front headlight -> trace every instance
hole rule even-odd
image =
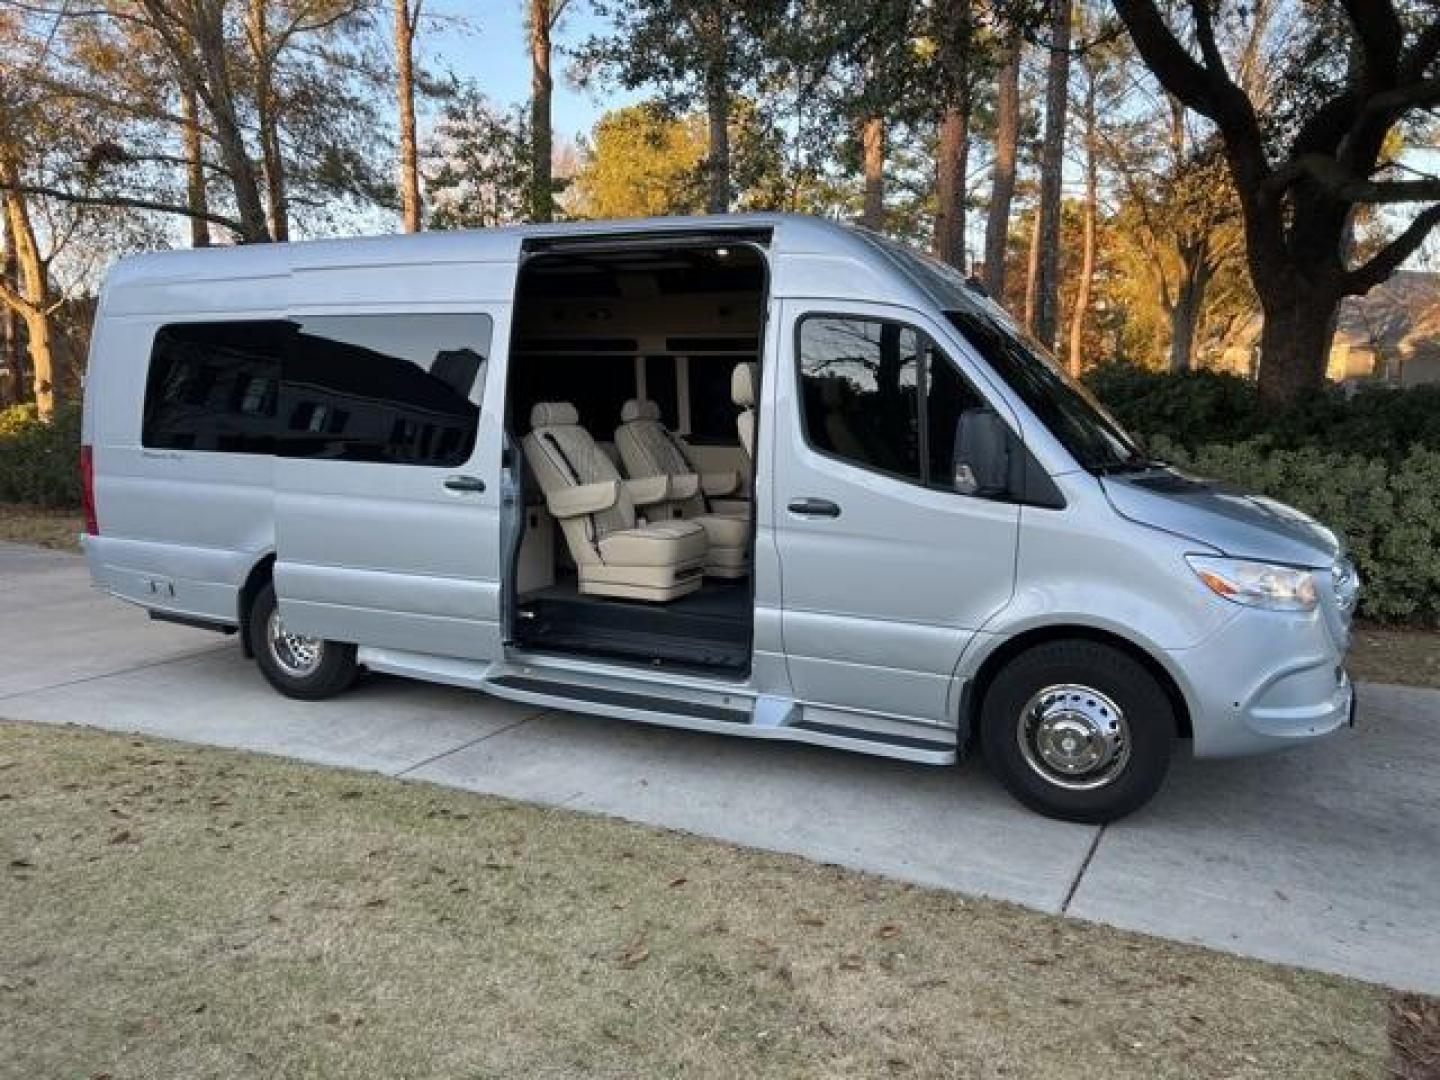
[[[1268,564],[1237,559],[1190,555],[1186,560],[1202,582],[1215,593],[1223,598],[1239,604],[1273,610],[1309,611],[1317,607],[1318,595],[1314,574],[1310,571],[1282,565]]]

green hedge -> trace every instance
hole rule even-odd
[[[0,412],[0,502],[15,502],[55,508],[78,508],[82,500],[79,471],[80,411],[77,406],[62,407],[50,423],[38,421],[33,406],[17,406]]]
[[[1336,387],[1313,393],[1290,408],[1279,410],[1262,405],[1253,382],[1238,376],[1205,371],[1171,375],[1122,363],[1101,365],[1085,375],[1087,384],[1130,430],[1144,437],[1162,436],[1187,448],[1244,441],[1264,436],[1275,449],[1300,449],[1308,446],[1397,460],[1417,446],[1440,450],[1440,385],[1403,390],[1367,386],[1349,394]]]

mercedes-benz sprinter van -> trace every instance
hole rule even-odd
[[[88,559],[98,586],[163,618],[234,633],[277,691],[310,700],[343,692],[363,668],[474,688],[508,699],[712,732],[813,743],[937,765],[975,745],[1014,796],[1047,815],[1099,823],[1135,810],[1159,788],[1178,739],[1206,757],[1292,746],[1346,724],[1354,701],[1342,661],[1359,584],[1333,533],[1295,510],[1179,473],[1152,459],[979,289],[942,265],[866,231],[800,216],[745,215],[529,227],[150,254],[122,260],[106,279],[93,338],[83,427]]]

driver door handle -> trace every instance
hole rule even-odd
[[[444,482],[444,486],[449,490],[465,492],[484,492],[486,488],[484,481],[477,477],[465,475],[458,475],[447,478]]]
[[[808,497],[792,500],[788,505],[788,510],[792,513],[805,516],[835,518],[840,516],[841,511],[839,506],[831,500]]]

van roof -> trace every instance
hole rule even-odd
[[[369,268],[381,271],[401,267],[441,267],[449,263],[516,263],[526,243],[572,239],[662,237],[687,234],[724,235],[769,232],[773,295],[850,295],[878,301],[912,303],[938,300],[933,282],[918,279],[910,268],[896,262],[890,243],[859,227],[808,215],[780,213],[745,213],[541,224],[148,252],[123,257],[111,269],[105,281],[105,303],[113,313],[192,307],[198,292],[213,283],[245,281],[249,298],[272,293],[298,271]],[[236,294],[224,306],[243,309],[254,305]],[[155,293],[169,294],[168,303]]]

